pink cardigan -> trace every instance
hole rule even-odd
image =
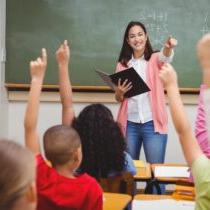
[[[155,131],[156,132],[163,134],[167,133],[167,114],[165,101],[164,90],[158,74],[163,62],[159,61],[159,53],[153,53],[148,63],[146,73],[147,71],[147,85],[149,86],[150,90],[149,94],[151,105],[152,114],[154,123]],[[117,118],[118,123],[119,123],[124,134],[125,136],[126,132],[127,122],[127,118],[128,100],[124,99],[121,104],[119,110]],[[116,71],[122,71],[126,69],[125,65],[124,67],[119,61],[116,68]],[[130,62],[129,60],[128,65],[130,68]]]
[[[201,85],[200,90],[199,100],[198,103],[197,114],[195,126],[195,132],[196,138],[203,153],[208,157],[210,157],[210,147],[208,133],[207,125],[206,121],[207,113],[205,112],[204,99],[204,91],[208,88],[204,85]]]

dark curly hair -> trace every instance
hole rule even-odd
[[[101,104],[92,104],[83,109],[77,118],[73,121],[73,127],[76,129],[80,136],[82,144],[83,159],[79,169],[81,173],[85,172],[97,179],[102,177],[104,178],[108,176],[110,172],[122,172],[125,164],[125,155],[126,145],[124,137],[118,125],[114,120],[111,112],[108,108]]]

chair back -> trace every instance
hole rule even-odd
[[[132,174],[128,172],[123,172],[123,173],[119,175],[106,178],[101,178],[100,177],[99,182],[104,192],[121,193],[123,193],[128,194],[133,196],[134,194],[134,178]]]

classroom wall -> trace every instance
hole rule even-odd
[[[7,136],[8,132],[8,104],[6,91],[4,86],[5,76],[5,65],[4,58],[5,40],[5,26],[6,8],[6,0],[1,0],[0,3],[0,136]]]
[[[23,118],[25,110],[26,102],[19,102],[9,102],[9,136],[15,139],[20,142],[23,142]],[[53,125],[61,123],[61,107],[59,102],[41,102],[40,110],[39,125],[39,130],[42,135],[45,130],[49,127]],[[172,162],[181,163],[185,162],[177,137],[176,133],[173,127],[170,116],[169,117],[169,129],[168,142],[166,156],[166,162]],[[196,104],[192,105],[185,105],[186,110],[193,127],[195,119],[196,109]],[[105,105],[109,107],[112,111],[113,115],[116,117],[118,107],[118,103],[105,103]],[[74,103],[76,115],[89,103]],[[144,155],[142,153],[140,158],[144,159]]]

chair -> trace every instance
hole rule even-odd
[[[119,193],[123,193],[128,194],[132,196],[134,195],[134,191],[135,187],[134,178],[132,174],[128,172],[123,172],[123,173],[119,175],[106,178],[101,178],[98,180],[100,184],[104,191],[105,192]]]

